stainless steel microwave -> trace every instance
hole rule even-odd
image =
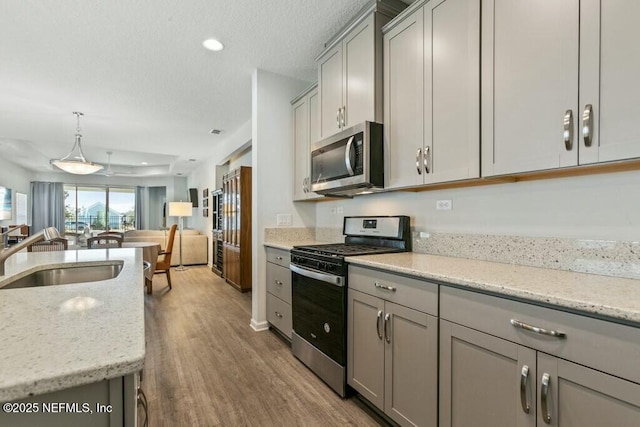
[[[383,138],[382,124],[371,122],[364,122],[346,129],[337,134],[313,144],[311,148],[311,191],[324,195],[349,196],[360,194],[382,189],[384,185]]]

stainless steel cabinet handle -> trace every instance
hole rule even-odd
[[[146,396],[144,392],[141,388],[138,388],[137,393],[137,405],[142,406],[145,416],[143,424],[142,422],[142,427],[148,427],[148,421],[149,417],[148,408],[148,402]]]
[[[517,328],[536,333],[538,334],[550,336],[558,338],[563,338],[567,337],[565,333],[553,330],[548,330],[527,324],[516,319],[511,319],[510,321],[511,325]]]
[[[283,315],[280,313],[276,311],[275,313],[276,317],[281,318],[283,318]]]
[[[339,127],[340,129],[340,119],[341,109],[340,107],[337,111],[336,120],[338,129]]]
[[[377,282],[375,282],[374,285],[376,288],[386,290],[393,292],[397,291],[396,290],[396,288],[392,286],[384,285]]]
[[[275,282],[277,285],[283,285],[283,282],[279,280],[276,279]]]
[[[417,172],[420,176],[422,173],[422,169],[420,163],[420,161],[422,150],[420,147],[417,151],[416,158],[416,166]]]
[[[541,380],[541,389],[540,393],[541,401],[541,408],[543,419],[546,424],[551,424],[551,414],[548,409],[548,396],[550,384],[550,376],[548,373],[544,373]]]
[[[390,321],[391,316],[388,312],[384,317],[384,334],[386,342],[389,343],[391,342],[391,338],[389,332],[388,334],[387,326]]]
[[[430,148],[428,145],[426,148],[425,146],[425,152],[424,156],[423,161],[425,172],[427,174],[431,173],[428,165],[429,160]]]
[[[382,320],[382,314],[383,314],[382,310],[379,310],[377,314],[376,325],[377,334],[380,340],[384,339],[383,338],[381,330],[381,326],[380,324]]]
[[[343,106],[342,109],[342,117],[341,121],[343,129],[345,126],[346,128],[346,106]]]
[[[303,192],[306,193],[308,192],[307,181],[308,183],[308,178],[304,178],[303,180],[302,189],[303,187]]]
[[[351,155],[350,157],[352,147],[353,145],[354,136],[351,136],[348,141],[346,145],[345,152],[345,165],[350,176],[352,176],[355,174],[351,162]]]
[[[564,117],[564,125],[563,136],[566,150],[571,152],[573,141],[573,115],[572,110],[567,110]]]
[[[591,104],[587,104],[583,112],[582,121],[582,131],[583,135],[584,143],[586,147],[590,147],[592,143],[593,121],[593,110]]]
[[[527,387],[529,371],[529,367],[526,365],[524,365],[521,370],[520,389],[520,395],[521,405],[524,412],[528,414],[530,411],[530,405],[527,400]]]
[[[275,256],[276,260],[283,260],[283,257],[281,256],[276,256],[276,258]]]

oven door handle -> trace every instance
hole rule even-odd
[[[313,271],[290,264],[290,270],[295,273],[300,275],[306,277],[329,283],[336,286],[343,287],[345,282],[344,277],[328,274]]]

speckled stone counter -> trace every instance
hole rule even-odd
[[[452,284],[475,290],[494,293],[579,311],[587,314],[606,317],[640,325],[640,280],[605,276],[491,262],[413,253],[404,253],[351,257],[345,259],[353,265],[360,265]]]
[[[41,253],[17,253],[6,261],[6,275],[0,277],[0,288],[8,282],[35,271],[49,268],[122,263],[124,267],[116,278],[102,281],[18,289],[0,289],[0,403],[117,377],[138,371],[143,368],[145,353],[144,309],[142,254],[140,249],[87,250]]]

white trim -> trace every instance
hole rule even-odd
[[[269,325],[268,321],[265,321],[259,322],[252,318],[250,324],[250,326],[254,331],[259,332],[264,331],[269,329]]]

